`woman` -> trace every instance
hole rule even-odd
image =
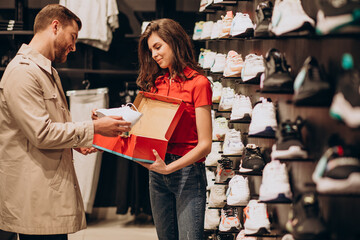
[[[138,49],[138,53],[140,65],[140,72],[137,83],[143,90],[158,94],[182,99],[186,104],[186,108],[169,142],[166,156],[164,160],[160,158],[156,151],[153,149],[156,160],[153,164],[139,163],[150,170],[149,175],[149,182],[150,198],[154,220],[159,240],[180,239],[203,239],[204,217],[206,197],[206,179],[204,163],[205,157],[211,150],[212,135],[211,114],[211,103],[212,93],[209,81],[206,77],[200,74],[202,71],[195,60],[191,42],[189,37],[178,23],[170,19],[160,19],[151,22],[141,36]]]

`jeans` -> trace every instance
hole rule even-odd
[[[204,163],[194,163],[175,172],[168,175],[164,175],[151,171],[149,173],[149,187],[152,212],[157,233],[159,240],[198,240],[203,239],[204,223],[206,196],[206,176]],[[165,161],[167,165],[181,157],[171,154],[166,154]]]

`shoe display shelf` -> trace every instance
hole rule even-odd
[[[308,158],[300,159],[280,159],[280,162],[286,163],[290,178],[291,189],[294,196],[307,192],[316,192],[316,186],[312,179],[312,175],[319,160],[326,149],[328,140],[332,134],[338,134],[348,144],[360,144],[360,130],[352,128],[330,117],[329,112],[329,106],[296,106],[293,102],[294,95],[290,93],[272,92],[262,92],[259,85],[246,83],[239,79],[224,78],[220,74],[207,71],[208,76],[212,76],[215,81],[220,81],[224,87],[231,87],[238,93],[249,96],[253,105],[261,97],[270,98],[276,106],[278,124],[288,119],[293,121],[299,116],[305,120],[305,125],[301,131],[303,141],[308,153]],[[320,35],[312,34],[289,34],[282,36],[269,36],[261,37],[216,39],[204,40],[205,48],[216,52],[225,54],[231,50],[235,50],[244,57],[251,53],[264,56],[271,47],[278,49],[285,54],[287,62],[291,68],[290,74],[294,79],[299,72],[307,56],[315,56],[324,67],[327,73],[327,79],[333,89],[337,82],[337,77],[341,72],[341,56],[346,52],[351,53],[354,59],[360,58],[360,33],[347,33]],[[360,238],[360,231],[356,223],[360,222],[360,207],[358,194],[329,194],[317,193],[321,214],[324,218],[329,236],[326,240],[350,240]],[[271,224],[271,235],[258,235],[258,239],[280,239],[288,232],[286,226],[292,205],[280,203],[267,203],[268,211],[276,215]],[[216,21],[228,11],[249,13],[251,19],[255,22],[255,10],[257,5],[263,1],[255,0],[253,1],[239,1],[234,5],[226,5],[222,8],[206,15],[206,20]],[[254,143],[262,149],[271,149],[277,138],[266,138],[247,136],[249,123],[235,122],[229,122],[229,127],[240,129],[244,145],[248,143]],[[315,1],[302,1],[303,8],[311,17],[316,19],[317,7]],[[253,181],[249,181],[249,186],[252,192],[258,193],[261,177],[257,176],[247,176]],[[218,109],[218,104],[213,104],[213,109]],[[218,116],[229,113],[217,112]],[[235,170],[235,174],[241,174],[239,170]],[[359,63],[356,59],[355,64],[359,68]],[[240,156],[233,161],[240,161]]]

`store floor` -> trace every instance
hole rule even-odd
[[[109,219],[107,218],[99,220],[89,220],[87,229],[86,229],[73,234],[69,234],[69,240],[98,240],[102,239],[111,240],[157,240],[156,230],[152,222],[145,218],[140,218],[135,219],[135,217],[128,214],[129,215],[118,215]]]

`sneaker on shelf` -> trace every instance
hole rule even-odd
[[[245,230],[241,230],[238,234],[236,238],[236,240],[257,240],[257,238],[253,236],[246,236],[245,234]]]
[[[281,163],[277,160],[273,160],[265,166],[263,172],[262,183],[260,187],[259,194],[259,199],[261,202],[272,203],[291,203],[292,198],[292,194],[289,182],[288,174],[285,163]]]
[[[226,189],[226,185],[216,185],[216,184],[211,187],[210,192],[209,198],[209,202],[208,206],[211,207],[217,208],[219,207],[221,208],[225,206],[226,202],[226,193],[225,195]]]
[[[219,227],[219,231],[224,232],[228,232],[239,231],[241,227],[242,228],[238,214],[237,208],[229,207],[223,207],[225,208],[221,209],[221,214]]]
[[[252,199],[244,209],[243,211],[244,215],[244,223],[245,233],[246,235],[250,235],[261,234],[270,233],[270,222],[268,216],[266,205],[267,204],[261,203],[260,203],[256,200]]]
[[[234,129],[229,129],[226,134],[224,139],[223,150],[223,154],[226,155],[240,155],[243,153],[244,145],[241,140],[241,132]]]
[[[101,118],[105,116],[119,116],[123,117],[124,120],[131,123],[130,127],[132,127],[139,121],[143,114],[137,110],[137,108],[131,103],[127,103],[127,104],[122,106],[122,107],[117,108],[103,109],[97,109],[96,111],[97,117]]]
[[[210,69],[213,65],[215,61],[215,58],[217,53],[210,50],[205,50],[203,54],[204,54],[204,60],[203,69]]]
[[[249,126],[249,136],[270,137],[274,137],[277,126],[276,115],[275,108],[272,102],[267,99],[261,97],[259,102],[255,103],[254,107],[252,111],[252,117],[251,122]]]
[[[212,142],[212,146],[211,151],[207,156],[205,162],[205,166],[217,166],[217,161],[221,159],[221,154],[218,152],[222,150],[221,143],[222,142]]]
[[[206,7],[207,7],[214,1],[212,0],[201,0],[200,3],[199,13],[200,12],[201,12],[205,11]]]
[[[198,62],[201,68],[202,67],[203,69],[205,54],[205,50],[207,49],[201,48],[200,51],[198,59]]]
[[[214,122],[213,131],[213,140],[218,141],[223,141],[225,137],[225,135],[229,128],[228,127],[228,120],[224,117],[217,117]]]
[[[293,93],[293,80],[290,74],[290,67],[287,65],[285,57],[279,50],[273,48],[269,50],[266,54],[264,61],[265,69],[264,77],[260,84],[260,90],[263,92],[272,92]]]
[[[258,56],[255,54],[249,54],[245,57],[244,66],[242,69],[241,78],[243,82],[250,83],[259,84],[260,82],[260,78],[263,72],[265,71],[264,60],[263,56]]]
[[[246,96],[236,94],[233,102],[231,115],[230,116],[230,122],[238,122],[236,121],[245,122],[249,122],[251,121],[252,111],[252,106],[250,98]]]
[[[233,161],[228,158],[223,158],[220,160],[218,160],[218,164],[217,166],[215,179],[215,183],[224,183],[228,182],[231,178],[235,176],[235,173],[233,169],[232,170]]]
[[[229,185],[226,195],[227,195],[227,204],[230,206],[246,206],[248,203],[250,199],[250,192],[248,182],[248,178],[243,176],[237,175],[236,175],[230,180]]]
[[[265,165],[265,161],[263,158],[259,147],[254,144],[247,144],[242,158],[241,160],[240,167],[239,171],[243,173],[261,173]]]
[[[270,31],[277,36],[296,32],[296,34],[303,35],[315,32],[314,31],[315,21],[306,14],[302,7],[300,0],[276,0],[275,3],[272,15],[271,23],[269,26]]]
[[[220,218],[219,209],[212,209],[206,208],[205,212],[204,225],[204,229],[207,230],[216,230],[219,226]]]
[[[195,23],[193,38],[192,36],[193,40],[198,40],[202,37],[201,36],[203,30],[203,26],[205,22],[204,21],[200,21]]]
[[[214,23],[213,21],[206,21],[203,25],[203,27],[200,38],[202,40],[210,39],[211,37],[212,30]]]
[[[316,188],[318,192],[328,194],[360,194],[360,152],[356,146],[352,146],[343,144],[338,144],[340,145],[333,146],[326,150],[322,157],[320,159],[313,173],[312,178],[316,184]]]
[[[211,35],[211,39],[215,39],[219,38],[220,33],[222,30],[223,25],[222,20],[219,20],[215,22],[213,26]]]
[[[295,240],[294,237],[290,234],[285,234],[282,238],[281,240]]]
[[[233,12],[231,11],[227,11],[225,16],[221,16],[222,20],[222,25],[221,32],[219,34],[219,38],[229,38],[230,36],[231,27],[233,19]]]
[[[337,87],[335,95],[334,95],[330,109],[330,116],[335,119],[345,122],[345,124],[352,128],[356,128],[360,127],[360,71],[354,68],[353,57],[349,54],[344,54],[342,60],[342,67],[344,71],[338,79]]]
[[[211,68],[211,72],[216,73],[223,73],[224,69],[225,69],[226,55],[226,54],[217,53],[215,59],[214,64]]]
[[[268,0],[268,1],[261,2],[257,5],[256,12],[256,17],[255,34],[254,32],[255,37],[265,37],[269,36],[269,24],[271,23],[271,19],[273,10],[273,6],[272,2]]]
[[[308,155],[302,140],[301,130],[304,124],[303,120],[299,115],[294,122],[287,120],[281,123],[276,133],[277,142],[273,145],[271,155],[271,159],[304,159],[308,158]]]
[[[321,216],[317,198],[314,193],[308,192],[310,193],[304,193],[298,196],[297,196],[289,213],[289,218],[286,224],[286,229],[292,234],[295,239],[312,239],[316,240],[325,239],[330,239],[326,237],[326,230],[324,222]]]
[[[360,8],[360,1],[331,1],[317,0],[318,10],[317,16],[316,33],[322,35],[333,33],[354,33],[360,31],[360,22],[359,18]]]
[[[323,68],[319,65],[317,60],[313,57],[309,56],[305,61],[302,68],[297,75],[294,82],[294,95],[293,100],[296,106],[297,105],[322,106],[329,106],[331,103],[332,96],[329,82],[327,80]]]
[[[222,90],[223,88],[221,83],[217,81],[215,82],[213,82],[212,92],[213,90],[212,97],[212,102],[215,103],[219,103],[221,98]]]
[[[239,55],[236,51],[232,50],[230,50],[227,55],[226,60],[225,67],[223,75],[225,77],[235,77],[240,78],[242,70],[244,63],[240,53]]]
[[[214,185],[215,181],[215,173],[207,168],[206,167],[206,171],[207,185],[207,190],[210,190],[213,185]]]
[[[235,96],[235,90],[229,87],[223,87],[220,101],[218,109],[218,111],[231,111],[233,103]]]
[[[239,12],[238,11],[233,19],[230,34],[233,37],[252,37],[254,34],[254,26],[248,14]]]
[[[143,34],[147,27],[150,23],[150,21],[143,21],[141,27],[141,34]]]

